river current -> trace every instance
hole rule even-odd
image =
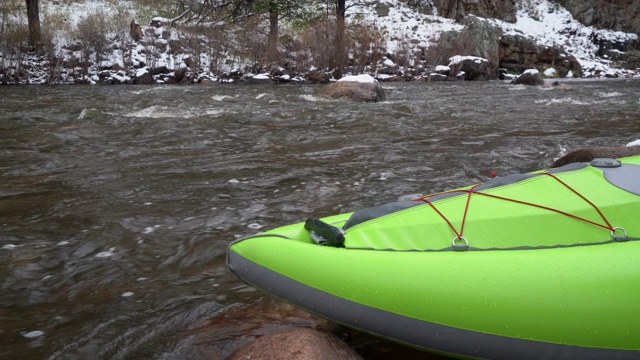
[[[523,87],[500,82],[408,83],[384,83],[387,102],[364,104],[319,98],[313,94],[316,86],[283,85],[273,86],[42,86],[0,87],[0,358],[46,359],[195,358],[227,355],[249,337],[266,331],[265,324],[240,314],[260,314],[273,300],[245,285],[225,268],[225,250],[232,240],[277,226],[389,202],[404,194],[430,193],[489,180],[491,171],[503,175],[545,168],[565,152],[585,146],[619,146],[640,138],[640,80],[634,80],[567,81],[563,87]],[[272,317],[267,319],[276,327],[279,320]]]

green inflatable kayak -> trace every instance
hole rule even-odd
[[[597,159],[590,163],[576,163],[552,170],[498,177],[485,183],[445,192],[281,227],[233,242],[228,248],[227,266],[245,282],[308,311],[350,327],[414,347],[452,356],[479,358],[540,359],[640,359],[640,156],[619,159]]]

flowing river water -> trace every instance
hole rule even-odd
[[[640,80],[590,81],[568,81],[565,87],[523,87],[500,82],[410,83],[384,83],[388,102],[364,104],[322,99],[313,95],[316,86],[112,86],[44,86],[0,87],[0,358],[49,359],[191,358],[225,356],[247,340],[287,321],[266,314],[276,301],[245,285],[226,269],[225,252],[228,244],[236,238],[310,217],[346,212],[395,200],[400,195],[434,192],[488,180],[492,170],[502,175],[545,168],[564,152],[586,146],[623,145],[640,137]]]

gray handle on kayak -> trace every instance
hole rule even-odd
[[[311,232],[314,232],[321,237],[327,240],[327,243],[340,246],[344,243],[345,240],[343,232],[340,228],[331,225],[316,218],[308,218],[305,223],[305,229]]]

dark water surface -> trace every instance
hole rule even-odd
[[[307,217],[329,215],[395,200],[399,195],[433,192],[487,180],[492,169],[501,175],[544,168],[564,152],[588,145],[623,145],[640,137],[640,81],[634,80],[567,82],[572,88],[529,87],[513,86],[500,82],[385,84],[387,103],[360,104],[316,98],[313,86],[109,87],[0,87],[0,358],[58,359],[181,358],[230,354],[245,335],[265,331],[259,320],[240,314],[261,314],[272,300],[244,285],[226,269],[224,254],[230,241],[265,229],[303,220]]]

